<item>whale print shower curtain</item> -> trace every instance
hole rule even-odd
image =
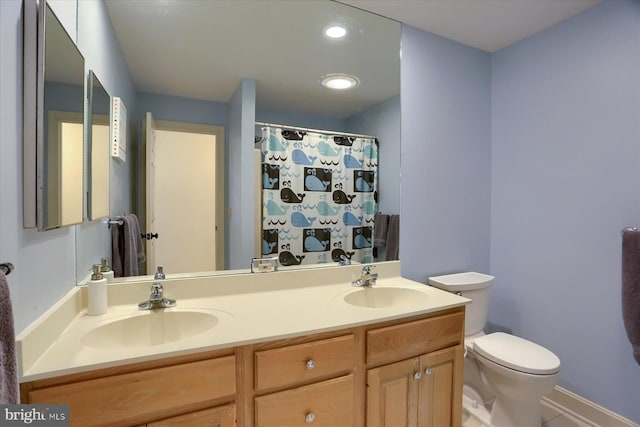
[[[346,259],[359,262],[373,262],[373,223],[377,208],[377,183],[378,143],[375,138],[342,136],[265,126],[262,130],[262,187],[263,191],[262,240],[262,256],[267,257],[277,256],[282,266],[334,262]]]

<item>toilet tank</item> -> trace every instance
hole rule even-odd
[[[465,335],[470,336],[482,331],[486,325],[488,314],[490,289],[494,280],[494,276],[473,272],[466,272],[462,273],[452,274],[433,277],[429,277],[428,284],[437,288],[454,293],[458,293],[462,296],[473,300],[466,308],[465,321]]]

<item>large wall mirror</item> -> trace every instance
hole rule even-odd
[[[379,211],[390,214],[399,214],[400,126],[400,45],[401,25],[397,22],[333,1],[298,2],[275,0],[234,1],[230,0],[205,1],[193,0],[154,2],[137,2],[105,0],[107,11],[137,90],[135,115],[140,121],[151,112],[155,120],[224,127],[228,146],[229,101],[244,78],[256,82],[255,121],[332,131],[372,135],[379,139]],[[322,77],[333,73],[345,73],[357,76],[359,84],[354,90],[332,91],[321,84]],[[143,232],[154,233],[144,229],[145,205],[144,179],[138,177],[136,193],[139,207],[136,212],[143,226]],[[225,164],[225,186],[212,190],[224,193],[228,209],[230,185],[239,171]],[[332,39],[324,34],[325,29],[338,23],[348,31],[343,39]],[[139,155],[136,172],[144,175],[144,141],[138,141]],[[155,266],[147,266],[147,273],[152,274]],[[227,235],[225,244],[235,236]],[[242,261],[249,268],[249,259]]]
[[[47,3],[40,2],[37,13],[38,37],[35,45],[25,45],[25,56],[32,57],[33,49],[37,50],[36,67],[26,70],[29,62],[25,62],[25,73],[37,72],[37,76],[25,74],[25,87],[30,81],[35,83],[36,93],[34,97],[25,97],[25,114],[31,104],[25,119],[25,127],[35,128],[35,142],[32,129],[25,131],[25,146],[35,146],[35,150],[25,147],[25,162],[30,161],[26,153],[34,153],[35,168],[25,168],[25,184],[31,186],[30,192],[25,192],[25,226],[46,230],[81,223],[84,218],[84,145],[85,73],[84,58]],[[26,9],[35,7],[32,3]],[[36,101],[34,106],[28,101]]]

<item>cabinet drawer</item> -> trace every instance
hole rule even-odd
[[[457,344],[463,340],[464,322],[464,311],[444,315],[371,330],[367,331],[367,364],[372,365],[378,365],[404,359],[441,348]]]
[[[325,381],[294,389],[262,396],[255,399],[255,427],[272,427],[277,426],[300,427],[312,425],[318,427],[353,426],[354,408],[354,383],[352,375]]]
[[[351,372],[354,365],[354,338],[352,334],[340,337],[325,339],[308,343],[255,352],[255,390],[259,391],[308,382],[322,378],[327,378]]]
[[[200,427],[204,426],[215,427],[235,427],[235,405],[228,405],[222,407],[214,408],[195,412],[147,424],[146,427]]]
[[[210,406],[213,401],[234,396],[236,390],[235,355],[219,358],[193,362],[66,384],[29,391],[29,404],[50,403],[69,404],[71,425],[84,426],[104,425],[111,426],[139,424],[155,419]]]

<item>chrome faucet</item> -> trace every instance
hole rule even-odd
[[[154,280],[162,280],[166,278],[166,277],[163,270],[163,266],[162,265],[158,265],[157,268],[156,272],[154,276]]]
[[[376,284],[376,281],[378,277],[378,273],[371,273],[371,270],[376,266],[370,265],[368,266],[364,266],[362,269],[361,277],[352,282],[352,286],[359,287],[370,287]]]
[[[165,277],[162,266],[158,266],[157,270],[154,277],[154,281],[151,286],[149,300],[143,302],[138,304],[139,310],[149,310],[159,308],[168,308],[176,306],[176,301],[171,299],[165,298],[163,294],[163,285],[158,281],[164,279]]]
[[[154,282],[151,287],[150,293],[149,300],[143,302],[138,304],[139,310],[149,310],[159,308],[168,308],[176,306],[176,301],[171,299],[165,298],[163,295],[163,285],[159,283]]]
[[[341,256],[340,254],[340,259],[338,262],[338,263],[340,266],[344,266],[351,265],[350,257],[349,259],[346,255],[342,254]]]

